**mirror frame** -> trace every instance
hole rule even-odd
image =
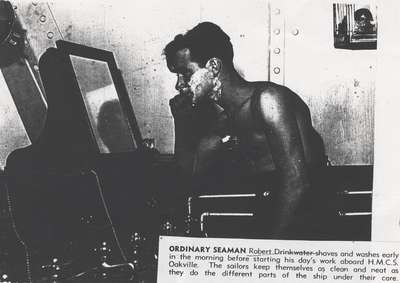
[[[100,152],[93,130],[90,120],[88,111],[85,106],[85,102],[78,83],[70,55],[72,55],[94,60],[101,61],[107,63],[111,77],[116,89],[118,97],[123,113],[126,117],[130,126],[135,143],[135,148],[137,149],[143,147],[143,140],[129,96],[125,85],[123,79],[121,70],[118,67],[113,52],[82,45],[75,43],[62,40],[58,40],[56,43],[57,48],[65,57],[68,70],[73,82],[72,88],[74,93],[79,94],[82,108],[80,110],[85,112],[88,125],[89,126],[94,144],[96,144],[98,153],[105,154]],[[106,153],[111,155],[112,153]]]

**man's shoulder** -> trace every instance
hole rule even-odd
[[[255,82],[255,86],[256,92],[259,96],[265,99],[282,99],[289,95],[293,93],[290,89],[285,86],[281,85],[268,81],[262,81],[260,82]]]
[[[253,98],[253,111],[259,112],[263,118],[264,121],[273,121],[280,118],[279,117],[283,114],[288,111],[290,111],[291,90],[284,86],[280,85],[270,82],[257,82],[255,94]]]

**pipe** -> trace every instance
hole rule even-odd
[[[368,190],[354,191],[345,190],[341,192],[341,194],[346,195],[370,195],[368,194],[372,195],[372,190]]]
[[[196,198],[202,199],[206,199],[225,198],[252,198],[257,196],[257,194],[256,193],[253,193],[249,194],[224,194],[206,195],[201,195]],[[268,191],[266,191],[261,194],[262,197],[266,197],[271,193]]]
[[[255,215],[252,213],[221,213],[209,212],[205,212],[200,215],[200,230],[207,238],[208,236],[206,232],[204,232],[204,226],[205,218],[208,217],[252,217]]]
[[[371,216],[372,214],[372,212],[345,212],[340,211],[339,210],[338,215],[342,217],[361,216]]]

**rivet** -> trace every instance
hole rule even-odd
[[[275,29],[274,31],[275,35],[279,35],[280,33],[280,29]]]
[[[292,32],[293,35],[297,36],[299,34],[299,30],[297,29],[293,29]]]
[[[277,9],[275,9],[274,13],[276,14],[274,15],[279,15],[280,14],[280,10],[278,7]]]
[[[54,37],[54,33],[50,31],[50,32],[47,33],[47,37],[50,39],[52,39]]]
[[[275,54],[280,54],[280,48],[275,48],[274,51]]]
[[[279,67],[275,67],[273,70],[275,74],[279,74],[280,72],[280,68]]]
[[[42,23],[46,22],[47,18],[45,15],[41,15],[40,18],[40,22],[42,22]]]
[[[39,69],[38,65],[34,65],[33,68],[35,71],[39,71]]]

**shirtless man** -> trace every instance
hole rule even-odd
[[[233,134],[238,137],[242,150],[255,153],[251,155],[253,173],[276,171],[278,178],[279,188],[275,196],[274,219],[269,236],[273,238],[292,238],[289,232],[296,221],[296,215],[311,188],[310,168],[326,164],[323,144],[322,140],[312,126],[309,109],[299,96],[286,87],[268,81],[249,82],[239,75],[233,64],[233,50],[229,36],[213,23],[205,22],[199,24],[184,35],[178,35],[165,47],[164,52],[169,70],[177,75],[176,88],[180,93],[169,101],[175,124],[175,153],[178,164],[194,178],[202,176],[212,164],[214,158],[223,145],[222,138],[227,134]]]

